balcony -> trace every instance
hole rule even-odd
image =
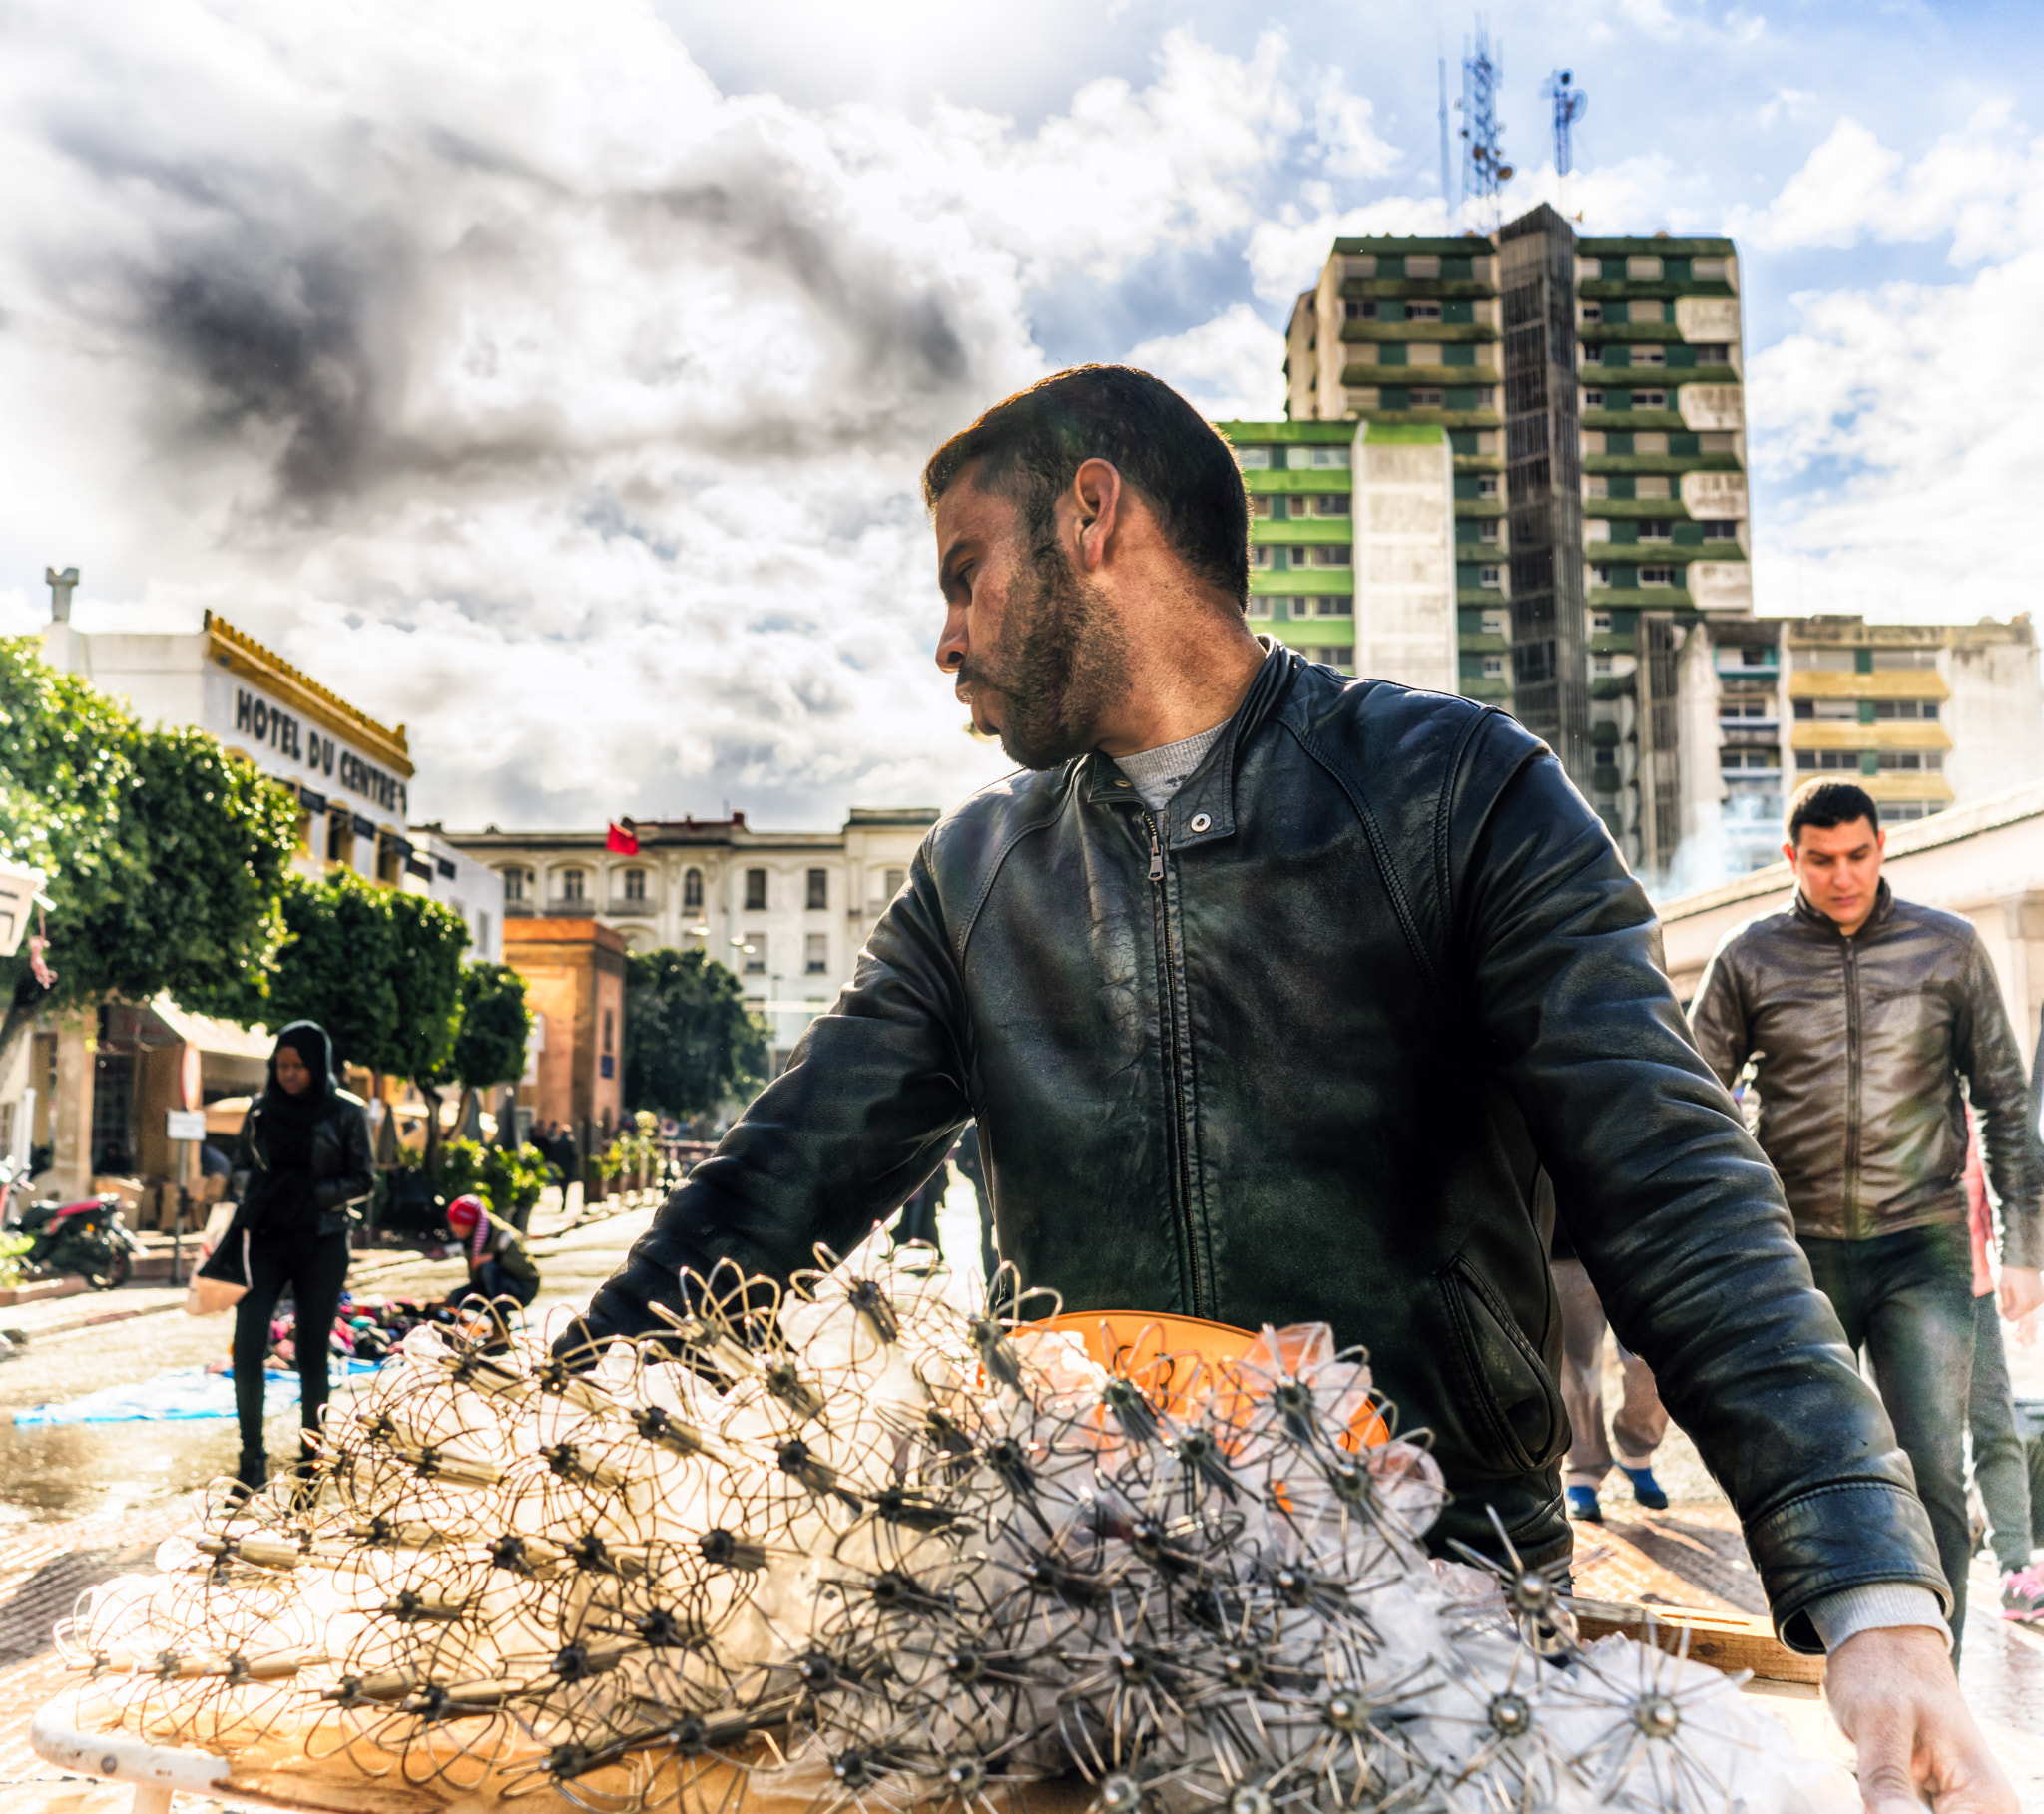
[[[595,902],[583,897],[568,898],[564,897],[547,903],[546,917],[560,918],[595,917],[597,910]]]

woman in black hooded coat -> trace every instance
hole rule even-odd
[[[329,1392],[329,1335],[348,1268],[350,1209],[374,1189],[373,1157],[364,1105],[333,1080],[328,1035],[312,1022],[295,1022],[280,1031],[270,1062],[267,1085],[245,1119],[234,1166],[238,1213],[203,1272],[248,1286],[237,1306],[233,1361],[241,1439],[239,1479],[253,1491],[267,1479],[264,1445],[264,1367],[271,1319],[285,1284],[293,1291],[297,1332],[295,1356],[301,1387],[301,1423],[308,1439],[318,1430]],[[300,1461],[311,1455],[309,1440],[301,1443]]]

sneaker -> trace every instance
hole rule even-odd
[[[1631,1484],[1636,1502],[1648,1510],[1659,1511],[1668,1509],[1670,1503],[1667,1495],[1655,1478],[1650,1466],[1639,1469],[1621,1469]]]
[[[1568,1513],[1571,1520],[1601,1524],[1604,1520],[1595,1488],[1579,1486],[1569,1486],[1566,1490]]]
[[[2032,1566],[2020,1571],[2010,1571],[2002,1578],[2002,1616],[2013,1621],[2044,1625],[2044,1568]]]

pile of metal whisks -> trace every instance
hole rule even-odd
[[[1217,1810],[1789,1809],[1855,1805],[1844,1777],[1798,1760],[1778,1726],[1713,1669],[1623,1638],[1580,1644],[1555,1580],[1523,1566],[1443,1572],[1420,1545],[1443,1494],[1423,1442],[1394,1439],[1360,1351],[1337,1352],[1322,1326],[1267,1331],[1241,1362],[1213,1363],[1141,1340],[1101,1367],[1076,1333],[1044,1327],[1045,1295],[1009,1292],[1005,1314],[967,1314],[946,1300],[947,1274],[925,1249],[871,1250],[775,1286],[729,1272],[684,1280],[689,1314],[581,1372],[484,1317],[465,1332],[423,1327],[329,1426],[320,1463],[251,1499],[217,1489],[196,1532],[165,1544],[156,1572],[94,1588],[58,1635],[108,1722],[158,1741],[513,1801],[532,1795],[607,1814],[779,1796],[822,1814],[933,1804],[992,1811],[1020,1784],[1077,1774],[1099,1814]]]

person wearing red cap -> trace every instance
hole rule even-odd
[[[491,1300],[510,1297],[522,1307],[530,1305],[539,1292],[540,1274],[518,1229],[494,1215],[479,1196],[465,1195],[453,1199],[447,1206],[447,1221],[467,1260],[472,1288]]]

